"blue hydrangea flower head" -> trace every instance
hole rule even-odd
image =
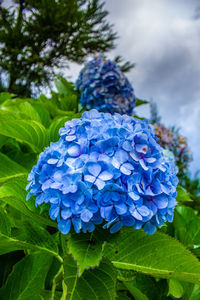
[[[115,112],[122,114],[132,115],[135,104],[136,99],[134,94],[134,90],[132,86],[124,74],[119,67],[115,62],[110,60],[106,60],[101,57],[92,60],[87,63],[81,71],[78,78],[76,82],[76,86],[80,93],[80,102],[86,109],[90,109],[94,108],[102,112],[108,112],[112,114]]]
[[[57,220],[59,229],[63,234],[67,234],[72,226],[76,232],[92,232],[97,224],[101,224],[105,228],[109,228],[111,233],[117,232],[122,226],[131,226],[136,229],[143,227],[146,232],[150,234],[154,233],[157,227],[167,221],[172,222],[174,208],[176,204],[176,188],[178,181],[176,175],[177,171],[173,160],[163,154],[162,148],[157,144],[153,131],[147,121],[143,121],[124,115],[99,112],[95,109],[84,113],[80,119],[74,119],[65,123],[65,127],[59,130],[60,138],[58,142],[53,143],[40,154],[37,164],[32,170],[28,177],[29,183],[27,187],[28,192],[27,199],[33,194],[36,198],[35,202],[36,206],[45,203],[49,203],[49,215],[52,220]]]

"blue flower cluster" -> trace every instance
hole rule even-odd
[[[77,89],[79,90],[81,95],[80,102],[86,109],[90,109],[94,108],[98,110],[98,111],[114,113],[115,112],[122,114],[132,115],[136,100],[133,89],[130,83],[124,74],[117,65],[116,63],[110,60],[105,60],[101,57],[92,60],[86,64],[84,68],[81,71],[77,80],[76,85]]]
[[[147,121],[143,121],[124,115],[105,113],[99,113],[96,109],[84,113],[80,119],[74,119],[65,123],[65,127],[59,130],[60,140],[52,144],[40,154],[38,162],[29,175],[27,189],[30,189],[27,198],[32,195],[36,196],[35,204],[50,203],[49,214],[52,220],[57,220],[59,229],[64,235],[69,232],[72,224],[76,232],[91,232],[95,229],[95,225],[103,223],[103,228],[110,228],[111,233],[117,232],[123,226],[132,226],[137,229],[143,227],[146,232],[150,234],[155,233],[156,227],[167,221],[171,222],[173,218],[173,211],[176,204],[176,188],[178,181],[176,174],[176,169],[173,161],[163,154],[162,149],[156,141],[154,134]]]

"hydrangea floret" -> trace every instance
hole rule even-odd
[[[148,234],[152,234],[156,231],[156,227],[167,221],[172,222],[175,203],[177,181],[175,164],[168,157],[164,155],[162,149],[156,141],[153,131],[147,121],[135,119],[126,115],[103,113],[99,113],[96,109],[83,113],[81,118],[72,120],[65,123],[65,127],[59,130],[60,138],[58,142],[53,143],[40,154],[37,164],[32,170],[28,177],[29,183],[27,187],[28,192],[27,199],[32,195],[36,196],[35,206],[45,203],[49,204],[49,215],[52,220],[57,220],[59,229],[63,234],[67,234],[73,225],[75,232],[92,232],[99,223],[105,228],[109,228],[111,233],[118,232],[122,226],[131,226],[136,229],[143,227]]]
[[[110,60],[106,60],[101,57],[89,61],[81,71],[78,78],[76,82],[76,86],[80,93],[80,104],[87,109],[96,109],[102,112],[109,112],[113,114],[115,112],[122,114],[132,115],[135,104],[136,99],[134,94],[134,90],[132,86],[120,68],[115,62]]]

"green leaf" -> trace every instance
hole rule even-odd
[[[9,219],[5,211],[0,207],[0,225],[1,233],[7,236],[10,236],[11,234],[11,224]]]
[[[199,285],[195,285],[191,295],[190,296],[189,300],[195,300],[199,299],[200,291],[200,286]]]
[[[191,220],[190,224],[188,228],[188,231],[192,239],[195,246],[200,246],[200,218],[198,218],[196,217],[195,219]]]
[[[2,92],[1,94],[0,92],[0,104],[4,102],[4,101],[8,99],[11,99],[16,95],[5,92]]]
[[[174,214],[174,220],[173,224],[174,230],[174,235],[176,239],[180,240],[182,244],[189,248],[193,248],[193,243],[192,238],[189,233],[188,230],[187,221],[178,211],[176,207]],[[194,219],[193,218],[193,217],[189,219],[190,220]],[[190,211],[190,208],[189,209]]]
[[[26,176],[27,174],[27,170],[20,165],[15,162],[9,158],[5,155],[1,153],[0,154],[0,182],[2,182],[12,178],[15,178],[21,176]]]
[[[148,297],[144,294],[130,282],[125,282],[124,284],[127,289],[128,289],[132,296],[134,296],[134,299],[137,300],[148,300]]]
[[[102,261],[99,267],[92,270],[85,270],[81,277],[78,277],[77,270],[78,272],[76,263],[70,255],[69,255],[64,258],[64,280],[67,286],[67,291],[68,291],[66,300],[86,299],[89,300],[100,299],[104,299],[108,300],[115,299],[115,294],[116,278],[115,269],[109,261],[105,260]]]
[[[175,216],[173,226],[174,224],[175,234],[176,238],[177,238],[185,245],[191,249],[194,248],[194,244],[196,246],[200,246],[200,218],[196,215],[194,210],[190,208],[186,207],[177,207],[175,210]]]
[[[58,93],[63,94],[70,95],[74,93],[75,93],[75,88],[73,83],[68,81],[64,78],[61,76],[57,75],[57,79],[55,81],[55,85],[58,91]]]
[[[27,119],[31,119],[36,121],[41,122],[40,116],[39,115],[32,105],[32,104],[27,101],[24,99],[14,99],[10,100],[9,100],[1,106],[2,109],[6,109],[6,110],[11,112],[16,113],[16,112],[21,113],[21,112],[29,118]]]
[[[44,106],[42,103],[32,103],[32,105],[37,112],[43,125],[47,128],[49,127],[51,123],[51,119],[48,111]]]
[[[176,298],[180,298],[182,297],[184,292],[183,287],[179,281],[178,280],[170,279],[169,282],[169,293],[167,294],[171,295]]]
[[[11,114],[4,114],[6,115],[1,115],[0,126],[0,134],[9,137],[13,138],[22,143],[25,143],[29,145],[34,151],[39,152],[48,144],[47,133],[47,131],[45,127],[40,123],[36,121],[18,118],[16,118],[13,114],[11,119]]]
[[[177,196],[176,198],[177,202],[182,203],[182,202],[186,202],[190,201],[190,202],[192,201],[190,197],[190,194],[187,192],[186,191],[182,186],[178,185],[177,190]]]
[[[7,279],[9,274],[10,274],[12,270],[14,265],[21,259],[25,256],[23,251],[17,251],[9,253],[2,255],[0,255],[0,267],[1,265],[0,272],[0,287],[2,287],[5,283]]]
[[[144,104],[148,104],[149,102],[146,100],[142,100],[138,98],[136,98],[136,102],[135,107],[136,107],[140,106]]]
[[[105,257],[112,261],[115,267],[122,269],[133,270],[157,277],[175,279],[196,283],[200,284],[200,263],[196,257],[185,248],[182,244],[165,234],[158,232],[151,236],[146,234],[142,230],[138,231],[127,228],[116,235],[115,241],[105,246],[104,253]]]
[[[58,101],[58,106],[63,110],[72,111],[76,111],[77,107],[77,103],[78,99],[77,98],[77,94],[73,83],[68,81],[62,77],[61,76],[57,76],[57,80],[55,80],[55,84],[58,91],[58,94],[53,93],[54,97],[57,97]]]
[[[72,234],[71,237],[68,242],[69,253],[72,254],[77,263],[79,271],[79,274],[82,274],[85,269],[88,269],[92,267],[98,266],[102,257],[103,244],[104,240],[102,240],[97,231],[94,232],[85,234],[85,233],[76,234]]]
[[[29,249],[33,250],[44,251],[56,257],[61,261],[62,261],[58,254],[58,250],[56,242],[54,241],[54,237],[49,234],[46,230],[39,226],[35,223],[31,223],[23,221],[17,227],[13,228],[11,232],[5,232],[5,227],[0,222],[0,255],[15,251],[16,250],[24,250]],[[6,213],[4,213],[4,219],[7,223],[9,222]]]
[[[2,135],[0,135],[0,149],[7,141],[8,137],[6,137]]]
[[[182,206],[178,206],[177,205],[176,210],[186,221],[186,222],[190,222],[190,220],[195,218],[197,214],[197,212],[193,209],[189,207]]]
[[[46,226],[50,226],[56,228],[57,228],[57,224],[51,220],[46,218],[31,210],[30,210],[28,206],[33,207],[30,205],[32,200],[26,201],[26,197],[27,193],[25,189],[27,182],[26,180],[17,178],[19,179],[13,179],[3,184],[4,185],[0,187],[0,200],[1,200],[18,210],[18,211],[34,221],[41,225]]]
[[[12,300],[25,300],[29,299],[33,300],[37,300],[41,299],[39,295],[42,288],[44,288],[44,283],[47,272],[52,259],[53,258],[45,253],[40,252],[36,253],[27,256],[20,261],[14,266],[13,270],[10,274],[6,283],[0,290],[1,299]]]
[[[37,122],[41,123],[41,121],[40,117],[38,113],[30,103],[26,102],[23,102],[19,104],[19,110],[21,111],[28,116],[30,116],[28,117],[32,120],[39,121]]]
[[[76,289],[77,282],[78,278],[78,274],[77,265],[75,261],[71,255],[66,255],[64,258],[64,264],[63,262],[64,272],[64,280],[67,286],[67,299],[65,300],[73,299],[73,298],[77,292]]]

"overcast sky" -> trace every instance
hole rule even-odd
[[[112,58],[117,55],[122,55],[125,59],[136,63],[136,67],[130,72],[127,75],[133,86],[137,97],[149,100],[152,99],[157,103],[159,112],[162,117],[162,122],[166,125],[176,125],[181,127],[181,133],[187,137],[189,145],[193,152],[194,161],[191,165],[193,172],[200,169],[200,2],[196,0],[125,0],[107,0],[105,6],[109,13],[108,20],[112,23],[119,36],[116,49],[108,55]],[[80,67],[74,66],[67,73],[72,75],[73,80],[78,74]],[[137,111],[142,115],[149,116],[149,106],[144,107]]]

